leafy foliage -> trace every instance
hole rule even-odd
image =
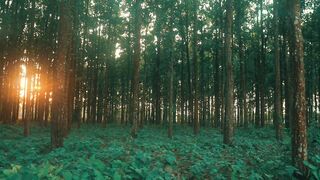
[[[314,163],[312,163],[308,161],[304,161],[304,163],[309,169],[313,178],[318,179],[320,179],[320,155],[316,155],[316,156],[311,158],[311,161]]]
[[[133,139],[125,132],[129,132],[129,127],[125,128],[117,126],[111,126],[105,129],[93,126],[87,126],[72,132],[65,142],[65,146],[51,151],[49,146],[50,138],[49,129],[34,127],[32,135],[27,138],[21,136],[22,128],[15,126],[1,126],[0,142],[0,179],[73,179],[172,179],[187,179],[191,178],[202,179],[206,178],[223,179],[237,179],[241,178],[258,179],[272,179],[276,178],[285,179],[290,178],[295,169],[290,164],[290,139],[286,136],[284,142],[278,143],[274,138],[272,129],[257,130],[251,129],[239,129],[233,146],[222,146],[222,138],[219,131],[211,129],[201,131],[199,136],[192,135],[192,129],[185,127],[181,128],[175,127],[175,135],[174,139],[168,139],[165,130],[152,127],[147,127],[141,130],[137,139]],[[306,162],[315,178],[319,177],[319,164],[320,160],[319,156],[314,156],[310,162]]]

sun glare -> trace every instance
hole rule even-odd
[[[28,81],[27,83],[26,72],[27,70],[25,65],[23,65],[25,64],[21,65],[21,73],[20,77],[21,75],[20,82],[20,97],[24,97],[26,93],[26,89],[27,85]]]

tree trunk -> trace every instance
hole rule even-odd
[[[25,91],[25,108],[24,125],[24,135],[25,137],[29,136],[30,132],[30,128],[31,112],[31,91],[30,93],[31,85],[31,66],[26,65],[26,79],[25,84],[26,82]]]
[[[198,39],[197,36],[198,31],[197,14],[197,5],[198,5],[196,0],[194,0],[193,3],[193,15],[192,13],[193,21],[193,30],[192,49],[193,69],[193,98],[190,99],[194,102],[193,117],[193,127],[194,133],[195,135],[199,134],[200,127],[199,116],[199,110],[198,87],[198,80],[199,68],[197,46]]]
[[[131,135],[134,138],[138,137],[137,136],[138,126],[138,115],[139,97],[138,99],[139,91],[139,76],[140,58],[140,54],[141,46],[140,48],[141,30],[141,0],[135,0],[133,6],[135,14],[134,15],[135,30],[134,33],[135,37],[134,38],[134,48],[133,65],[132,94],[132,98],[130,104],[131,104],[130,115],[129,119],[133,122],[132,126]]]
[[[317,70],[316,70],[318,74],[318,79],[317,77],[318,85],[318,92],[316,92],[316,95],[318,95],[318,101],[320,101],[319,97],[320,99],[320,64]],[[320,105],[318,105],[318,108],[316,110],[316,115],[318,118],[317,117],[318,121],[318,126],[320,126],[320,117],[317,116],[319,115],[318,112],[320,112]]]
[[[245,10],[243,9],[241,1],[237,1],[236,3],[235,1],[236,13],[236,17],[235,21],[236,24],[237,36],[239,47],[239,51],[240,71],[240,81],[239,100],[240,111],[239,113],[241,125],[243,125],[248,128],[248,119],[247,110],[246,93],[247,95],[246,86],[246,63],[244,53],[244,47],[242,30],[241,28],[243,24],[243,19],[245,12]]]
[[[259,72],[260,74],[259,69],[260,63],[258,59],[256,59],[255,64],[256,64],[255,69],[255,77],[256,75],[255,80],[256,80],[255,87],[255,127],[259,127],[261,122],[260,109],[260,93]]]
[[[180,96],[180,100],[181,98],[180,104],[181,120],[181,124],[185,124],[185,86],[184,82],[185,84],[184,72],[184,68],[185,56],[182,50],[181,52],[182,56],[181,65],[181,79]],[[182,35],[183,43],[184,41],[184,36]]]
[[[265,126],[265,115],[266,109],[265,104],[266,106],[265,99],[266,99],[265,94],[265,69],[266,63],[265,46],[266,42],[264,32],[263,30],[264,28],[263,20],[264,22],[263,15],[263,0],[260,0],[260,29],[261,43],[260,58],[259,75],[260,81],[259,79],[260,89],[260,107],[261,105],[260,114],[260,126],[263,127]]]
[[[60,6],[60,17],[59,24],[58,43],[57,56],[54,62],[53,83],[54,83],[53,90],[52,115],[51,144],[52,148],[57,148],[63,146],[63,126],[65,123],[67,116],[67,93],[68,91],[65,86],[66,70],[66,65],[68,49],[70,48],[72,37],[72,27],[69,22],[72,22],[72,18],[70,6],[70,1],[61,1]]]
[[[274,0],[273,10],[274,12],[274,40],[275,66],[275,80],[274,99],[274,119],[275,123],[276,135],[277,140],[282,140],[282,126],[281,99],[281,83],[280,62],[280,58],[279,39],[279,24],[278,9],[278,5],[279,1],[278,0]]]
[[[161,123],[161,76],[160,71],[161,49],[161,45],[160,41],[161,41],[160,33],[159,31],[157,38],[158,38],[157,47],[156,68],[155,66],[155,79],[154,84],[155,82],[155,89],[154,87],[155,93],[155,115],[156,119],[155,120],[158,125]],[[159,30],[160,32],[160,29]]]
[[[233,0],[227,0],[226,3],[226,25],[225,46],[225,54],[226,62],[225,66],[226,70],[226,85],[225,90],[226,98],[225,96],[226,101],[225,108],[225,117],[224,138],[224,143],[230,145],[232,142],[234,127],[234,102],[233,104],[234,98],[234,86],[233,81],[234,83],[233,75],[232,54],[232,34],[233,12]]]
[[[290,5],[290,14],[293,31],[292,41],[294,49],[293,73],[293,86],[295,91],[293,93],[294,100],[293,105],[293,110],[292,141],[292,156],[294,165],[302,172],[306,173],[306,168],[304,165],[303,161],[307,160],[307,141],[306,118],[306,111],[305,88],[304,63],[304,54],[303,39],[301,23],[302,23],[301,16],[301,9],[299,0],[294,0]]]
[[[173,62],[173,48],[170,48],[169,51],[169,87],[169,111],[168,109],[169,116],[169,120],[168,137],[171,138],[172,138],[173,134],[173,79],[174,75]],[[173,47],[173,31],[172,27],[173,21],[172,12],[170,19],[170,23],[169,27],[170,31],[170,46],[168,47]]]
[[[215,81],[214,79],[215,84],[214,89],[214,107],[215,105],[214,112],[214,127],[218,128],[220,126],[221,118],[220,110],[221,106],[221,92],[220,85],[221,83],[220,79],[221,79],[220,61],[221,54],[219,48],[219,43],[216,50],[216,57],[214,61],[215,61],[215,71],[214,76],[215,74]],[[218,34],[217,37],[217,42],[218,40]]]
[[[4,92],[3,89],[3,79],[4,79],[3,75],[4,77],[3,73],[4,59],[0,56],[1,60],[0,61],[0,116],[3,117],[2,115],[3,115],[3,92]],[[3,119],[1,117],[0,123]],[[1,55],[3,54],[2,53],[0,54]]]
[[[187,65],[187,77],[188,95],[188,109],[187,114],[188,124],[190,124],[192,120],[193,116],[193,94],[192,87],[191,70],[190,56],[189,49],[189,3],[190,2],[186,1],[185,2],[186,19],[185,26],[186,40],[185,44],[185,48]]]

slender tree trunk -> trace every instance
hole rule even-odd
[[[320,64],[317,70],[318,76],[317,80],[318,82],[318,92],[316,92],[316,95],[318,95],[318,101],[320,101],[319,97],[320,99]],[[320,117],[317,116],[319,115],[318,112],[320,112],[320,105],[318,105],[318,108],[316,110],[316,115],[318,118],[317,117],[318,123],[319,127],[320,125]]]
[[[43,127],[44,123],[44,119],[45,107],[45,92],[44,85],[48,84],[47,83],[45,73],[46,75],[46,68],[42,67],[45,69],[42,69],[39,71],[41,75],[40,78],[40,87],[42,87],[39,92],[39,97],[38,95],[39,102],[38,107],[37,120]]]
[[[256,63],[255,72],[256,70],[255,74],[256,78],[254,79],[256,79],[255,88],[255,127],[259,127],[261,122],[260,109],[260,91],[259,76],[260,70],[259,72],[260,67],[259,69],[260,63],[258,59],[257,59],[255,63]]]
[[[226,98],[225,112],[226,114],[225,119],[224,136],[224,140],[223,140],[225,144],[231,144],[232,142],[234,127],[234,102],[233,104],[234,98],[234,86],[233,81],[234,83],[233,75],[232,54],[232,34],[233,12],[233,0],[227,0],[226,3],[226,26],[225,45],[225,49],[226,67],[225,65],[226,71],[226,88],[225,86],[226,95],[225,100]]]
[[[91,115],[89,120],[94,123],[96,123],[97,117],[97,104],[98,88],[98,65],[94,65],[92,77],[93,79],[92,85],[93,87],[92,91],[91,104],[90,102],[91,110]]]
[[[188,112],[187,114],[188,124],[190,124],[193,118],[193,94],[192,87],[191,70],[190,56],[189,47],[189,2],[187,1],[185,1],[186,20],[185,25],[185,33],[186,37],[185,48],[186,53],[187,69],[187,77],[188,95]]]
[[[47,88],[47,90],[45,96],[45,101],[44,114],[45,112],[44,119],[45,124],[44,122],[45,127],[47,127],[49,120],[49,114],[53,111],[50,111],[50,104],[51,106],[50,99],[50,93],[48,92],[52,92],[52,85],[48,85]],[[48,83],[51,80],[53,80],[53,76],[49,76],[52,75],[51,70],[48,70],[46,74],[47,80]],[[51,107],[52,109],[52,106]]]
[[[174,74],[174,70],[173,63],[174,65],[173,58],[173,42],[174,38],[173,33],[173,13],[171,8],[170,11],[171,18],[170,16],[169,34],[170,38],[170,43],[169,47],[171,47],[169,50],[169,111],[168,109],[169,117],[169,124],[168,133],[168,137],[171,138],[173,137],[173,113],[174,115],[173,108],[173,86]]]
[[[31,86],[31,66],[26,65],[26,83],[27,81],[25,88],[25,113],[26,111],[24,118],[24,135],[25,137],[29,136],[30,132],[30,128],[31,112],[31,90],[30,92]]]
[[[185,81],[184,74],[184,68],[185,56],[183,52],[184,51],[181,51],[182,53],[181,57],[182,56],[181,60],[182,58],[181,65],[181,79],[180,96],[180,100],[181,98],[180,104],[181,120],[181,124],[184,124],[185,122],[185,83],[184,79]],[[183,40],[184,43],[184,38],[182,38]]]
[[[180,25],[181,30],[180,28],[182,38],[181,53],[181,75],[180,73],[181,79],[181,83],[180,96],[181,100],[180,104],[181,108],[181,124],[185,124],[187,120],[186,116],[187,114],[187,106],[186,91],[186,87],[185,82],[186,84],[185,71],[185,62],[187,59],[187,54],[186,50],[187,50],[185,43],[186,43],[186,38],[187,34],[184,22],[182,21]]]
[[[125,122],[125,95],[126,97],[125,92],[125,86],[124,81],[125,81],[123,77],[121,84],[121,113],[120,118],[122,126]]]
[[[131,136],[135,138],[137,137],[138,125],[138,110],[139,102],[138,104],[139,98],[138,99],[139,91],[139,74],[140,58],[140,54],[141,46],[140,48],[141,30],[141,0],[135,0],[133,6],[135,14],[134,15],[135,30],[134,33],[135,34],[134,41],[134,46],[133,67],[133,72],[132,91],[131,108],[129,118],[133,123],[132,125]]]
[[[311,117],[309,118],[307,118],[307,126],[309,126],[312,120],[313,122],[313,119],[316,123],[317,119],[317,112],[318,106],[317,95],[316,91],[317,93],[317,89],[313,84],[314,81],[315,83],[315,80],[313,76],[315,75],[313,73],[312,78],[312,83],[311,81],[312,87],[313,87],[310,94],[311,101],[311,107],[310,109],[311,113]],[[314,106],[313,108],[313,104],[312,102],[314,102]]]
[[[0,58],[0,116],[3,117],[2,115],[3,115],[3,91],[4,93],[3,88],[3,82],[4,76],[3,78],[4,74],[3,76],[4,59],[2,57],[2,52],[0,55],[1,60]],[[0,123],[3,119],[1,117]]]
[[[161,123],[161,77],[160,71],[161,49],[161,45],[160,43],[161,39],[160,34],[159,32],[158,39],[157,52],[156,63],[155,80],[155,100],[155,112],[156,120],[155,120],[158,125]]]
[[[109,92],[110,90],[109,83],[110,85],[109,80],[109,73],[110,67],[108,66],[110,66],[108,62],[107,61],[106,66],[104,74],[105,81],[104,82],[105,86],[104,91],[105,91],[104,98],[104,105],[103,126],[104,128],[108,126],[107,125],[108,121],[110,121],[109,110],[110,99]]]
[[[19,96],[20,84],[20,80],[19,76],[17,76],[19,73],[20,68],[19,66],[15,66],[14,68],[14,72],[15,76],[13,80],[14,82],[14,88],[12,92],[13,101],[12,114],[12,120],[11,120],[14,125],[16,123],[18,119],[19,105]]]
[[[63,146],[63,126],[66,120],[67,100],[67,89],[65,88],[66,66],[67,54],[71,44],[72,37],[71,32],[72,34],[72,27],[69,22],[72,22],[72,18],[70,6],[70,0],[66,1],[61,1],[60,6],[59,35],[58,41],[57,58],[55,59],[53,76],[54,78],[52,110],[52,116],[51,139],[51,144],[52,148],[57,148]]]
[[[66,86],[68,90],[68,94],[67,114],[67,125],[65,128],[64,136],[68,136],[66,135],[70,132],[72,124],[74,107],[75,88],[75,82],[76,74],[75,76],[76,60],[76,51],[75,49],[76,47],[73,42],[70,46],[71,46],[71,49],[69,51],[68,60],[67,82]],[[72,38],[72,42],[75,41],[73,37]]]
[[[82,64],[80,60],[82,57],[82,52],[80,51],[81,45],[80,40],[81,42],[80,35],[80,30],[78,30],[80,25],[79,8],[79,1],[73,1],[72,4],[73,9],[74,7],[73,16],[73,23],[74,27],[73,32],[73,42],[72,40],[73,46],[73,50],[74,68],[74,72],[75,76],[74,83],[75,88],[74,91],[74,108],[72,113],[73,119],[76,123],[77,124],[77,128],[80,128],[81,122],[81,111],[82,107],[81,90],[82,70]]]
[[[240,82],[239,101],[240,111],[239,113],[241,125],[244,125],[247,129],[248,125],[247,105],[246,98],[246,93],[247,95],[246,88],[246,63],[244,55],[244,48],[243,37],[241,28],[243,24],[243,17],[245,12],[242,8],[243,4],[241,4],[241,1],[237,1],[239,2],[235,2],[236,10],[236,26],[238,39],[239,47],[239,51],[240,71]]]
[[[221,119],[220,113],[221,103],[221,94],[220,83],[221,85],[220,76],[221,72],[220,67],[220,54],[221,54],[219,49],[217,47],[216,52],[216,57],[214,61],[215,61],[215,77],[214,96],[215,102],[214,100],[215,105],[214,112],[214,125],[217,129],[220,125]],[[217,37],[217,42],[218,40],[218,35]]]
[[[284,55],[283,60],[284,58],[284,68],[283,68],[285,72],[284,75],[284,92],[285,90],[284,96],[284,100],[285,104],[284,108],[285,112],[284,118],[285,122],[285,127],[287,128],[291,127],[291,117],[290,119],[291,113],[291,107],[290,109],[292,102],[292,96],[291,91],[292,87],[291,85],[290,68],[290,64],[289,57],[288,53],[290,53],[288,47],[288,34],[286,33],[284,33],[283,37],[283,43],[282,47]],[[291,54],[290,57],[291,59]]]
[[[264,29],[263,8],[263,0],[260,0],[260,29],[261,42],[260,61],[260,69],[259,73],[260,81],[259,79],[260,87],[260,103],[261,107],[260,112],[260,126],[263,127],[265,126],[265,117],[266,107],[265,99],[266,101],[265,92],[265,70],[266,62],[265,48],[266,40],[265,35],[263,29]]]
[[[197,5],[198,5],[196,0],[194,0],[193,3],[193,16],[192,14],[193,20],[193,30],[192,49],[193,69],[193,96],[192,100],[194,101],[193,120],[193,124],[194,132],[195,135],[199,134],[200,127],[199,116],[199,108],[198,89],[199,89],[198,84],[199,65],[198,60],[197,44],[198,40],[197,35],[198,31],[197,12]]]
[[[277,140],[282,140],[282,126],[281,99],[281,83],[280,62],[280,58],[279,39],[279,24],[278,9],[278,5],[279,1],[278,0],[274,0],[274,6],[273,4],[274,12],[274,43],[275,63],[275,80],[274,99],[274,119],[275,123],[276,135]]]
[[[204,58],[205,56],[204,52],[204,48],[202,44],[200,51],[200,56],[199,54],[200,62],[200,80],[199,78],[200,84],[200,112],[199,117],[201,117],[200,121],[199,119],[201,125],[204,126],[206,126],[207,122],[206,121],[210,119],[206,119],[206,111],[207,105],[205,95],[206,88],[205,71],[205,62]],[[201,41],[204,42],[204,40],[203,35],[201,35]],[[204,34],[203,33],[203,31],[201,29],[201,34]]]

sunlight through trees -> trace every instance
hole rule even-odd
[[[192,137],[201,137],[202,133],[210,129],[218,130],[222,134],[220,143],[229,148],[237,148],[238,130],[263,132],[271,127],[273,131],[268,137],[278,144],[290,142],[291,148],[287,143],[291,156],[286,165],[292,164],[294,171],[290,174],[299,178],[315,178],[312,172],[319,164],[314,152],[319,151],[320,142],[312,130],[320,128],[320,47],[319,43],[320,31],[320,0],[314,0],[161,0],[155,1],[129,0],[1,0],[0,5],[0,128],[18,126],[23,127],[23,137],[34,138],[33,129],[39,126],[44,129],[50,128],[50,149],[58,149],[64,147],[64,141],[74,129],[86,128],[91,125],[107,129],[115,125],[130,126],[126,133],[132,141],[138,141],[144,128],[166,129],[163,134],[173,141],[178,135],[176,129],[192,127]],[[207,174],[195,177],[199,179],[215,177]],[[2,176],[2,167],[0,154],[0,180]],[[280,175],[273,178],[284,178]],[[230,168],[218,172],[229,171]],[[186,179],[194,177],[186,175]],[[281,153],[288,153],[282,149]]]

